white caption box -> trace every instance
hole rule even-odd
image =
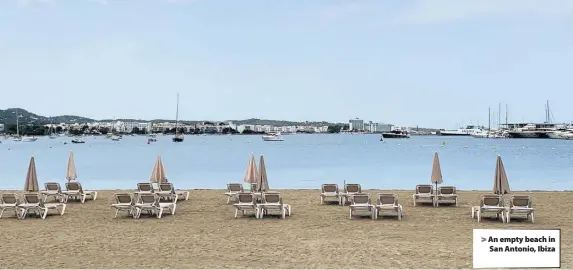
[[[561,232],[559,229],[549,230],[486,229],[473,229],[473,268],[560,268],[560,263]]]

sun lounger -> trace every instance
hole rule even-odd
[[[144,211],[150,215],[156,215],[157,218],[161,218],[163,212],[163,208],[158,204],[159,197],[157,195],[150,193],[140,193],[137,201],[134,206],[135,210],[135,218],[140,218],[142,212]]]
[[[137,183],[137,189],[139,194],[146,193],[153,193],[154,191],[153,185],[150,183]]]
[[[184,198],[186,202],[188,199],[189,201],[190,192],[187,190],[181,190],[175,189],[175,187],[170,183],[172,185],[172,189],[175,191],[175,195],[176,193],[178,199],[180,198]]]
[[[162,199],[175,202],[177,201],[178,197],[172,183],[159,183],[158,185],[158,189],[155,193]]]
[[[177,195],[176,200],[180,198],[184,198],[184,200],[188,200],[189,198],[190,192],[185,190],[177,190],[172,183],[159,183],[158,185],[158,189],[156,190],[151,190],[155,193],[158,193],[160,196],[163,192],[164,194],[171,193]],[[147,192],[145,193],[149,193],[151,192]]]
[[[26,218],[29,213],[35,213],[43,219],[45,219],[50,209],[51,210],[55,210],[61,215],[65,214],[66,204],[64,203],[44,203],[42,199],[40,194],[36,193],[27,193],[23,195],[24,203],[18,206],[21,210],[20,218],[22,219]]]
[[[9,211],[13,211],[15,215],[19,220],[20,216],[20,212],[18,206],[18,201],[15,193],[3,193],[0,197],[0,218],[2,218],[4,212],[8,210]]]
[[[358,213],[364,213],[368,212],[371,218],[374,219],[375,217],[375,212],[374,207],[371,203],[371,195],[368,193],[357,193],[352,195],[353,198],[349,207],[349,216],[351,220],[353,218],[352,217]]]
[[[227,192],[223,194],[225,194],[228,198],[227,199],[227,203],[228,205],[230,201],[231,202],[235,203],[237,199],[237,194],[243,192],[244,192],[243,187],[243,185],[239,183],[230,183],[228,184],[227,185]]]
[[[378,219],[381,213],[393,213],[397,215],[399,221],[402,219],[403,211],[403,206],[398,203],[398,199],[396,194],[377,194],[377,201],[375,207],[374,205],[375,211],[374,219]]]
[[[165,210],[172,215],[175,214],[177,203],[179,196],[172,183],[160,183],[158,187],[159,187],[159,191],[155,193],[158,197],[157,203],[159,207],[163,209],[165,212]],[[167,198],[169,202],[161,202],[160,198]],[[187,194],[186,196],[188,197],[188,193],[186,190]]]
[[[119,212],[124,211],[122,212],[127,212],[129,216],[135,217],[135,211],[133,199],[132,195],[127,193],[121,193],[119,194],[115,194],[115,203],[111,204],[111,208],[115,209],[114,219],[115,218],[116,218]]]
[[[288,214],[289,217],[291,214],[291,206],[288,204],[283,204],[282,198],[280,193],[274,192],[264,192],[262,198],[263,196],[263,202],[257,205],[258,207],[259,218],[263,218],[266,213],[268,215],[269,211],[279,211],[284,220]]]
[[[503,205],[503,201],[501,196],[495,195],[483,195],[481,198],[480,205],[477,210],[473,210],[476,214],[478,222],[480,222],[482,215],[486,213],[491,213],[496,214],[496,217],[499,218],[501,217],[502,222],[505,222],[505,209]]]
[[[330,198],[335,198],[339,205],[342,205],[342,198],[339,192],[338,185],[336,184],[323,184],[321,188],[321,205]]]
[[[71,197],[75,199],[80,199],[81,203],[85,203],[87,196],[90,196],[92,200],[96,200],[97,196],[97,192],[95,191],[89,191],[83,190],[81,183],[73,181],[74,182],[67,182],[66,185],[66,189],[68,189],[64,192],[65,196],[65,201],[67,204],[67,200]]]
[[[65,196],[62,191],[60,184],[56,182],[48,182],[44,184],[45,188],[45,190],[40,192],[43,196],[43,201],[46,202],[48,198],[54,196],[55,200],[60,202],[64,201]]]
[[[349,202],[352,203],[353,195],[361,193],[361,185],[359,184],[345,184],[344,187],[344,193],[341,194],[342,198],[341,198],[343,206],[344,205],[346,205],[348,201]]]
[[[237,194],[238,202],[232,205],[236,208],[235,213],[235,217],[236,219],[240,210],[244,216],[245,215],[247,211],[254,211],[255,213],[255,217],[258,218],[259,214],[259,209],[256,204],[256,198],[253,193],[242,192]]]
[[[530,196],[516,195],[512,195],[510,201],[510,206],[506,210],[506,222],[509,223],[510,221],[510,216],[515,214],[526,215],[526,219],[531,218],[531,222],[534,223],[535,219],[535,210],[532,205],[532,200]]]
[[[432,205],[435,205],[435,196],[434,192],[433,187],[432,185],[417,185],[416,188],[415,194],[413,194],[414,207],[415,205],[416,207],[417,203],[432,203]]]
[[[436,199],[435,206],[439,206],[440,203],[445,204],[455,204],[455,206],[458,206],[458,197],[456,188],[453,186],[442,186],[438,188],[438,195]]]

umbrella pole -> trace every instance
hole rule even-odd
[[[435,193],[434,202],[434,206],[436,206],[436,202],[438,198],[437,199],[438,193],[438,184],[436,181],[435,186]]]

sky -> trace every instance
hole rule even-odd
[[[508,122],[545,121],[545,104],[548,99],[555,122],[571,122],[573,116],[573,0],[403,0],[397,1],[281,0],[0,0],[0,109],[19,107],[44,116],[70,114],[99,119],[108,118],[175,119],[178,92],[180,96],[179,118],[187,120],[224,120],[253,118],[301,121],[328,121],[345,122],[356,117],[369,121],[421,127],[456,128],[462,125],[488,123],[488,108],[497,113],[498,103],[502,104],[502,122],[505,122],[505,103],[509,108]]]

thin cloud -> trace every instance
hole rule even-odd
[[[108,5],[109,3],[109,1],[107,0],[88,0],[88,2],[91,2],[97,4],[104,5]]]
[[[329,18],[338,18],[350,16],[361,12],[362,10],[362,5],[359,4],[355,2],[350,2],[352,3],[348,3],[341,5],[326,6],[319,9],[318,14],[320,17]]]
[[[169,3],[180,4],[184,4],[197,2],[199,0],[163,0]]]
[[[444,0],[414,0],[412,1],[399,1],[392,4],[383,1],[363,2],[350,2],[345,4],[324,6],[315,11],[314,16],[325,21],[331,21],[335,19],[360,19],[365,22],[387,25],[418,24],[439,24],[470,20],[478,20],[517,15],[559,17],[565,16],[573,18],[573,1],[567,0]]]
[[[55,4],[56,2],[56,0],[17,0],[17,3],[21,6],[25,7],[36,4]]]
[[[439,1],[435,0],[419,0],[407,6],[390,17],[390,22],[398,24],[422,24],[445,23],[467,20],[506,16],[518,14],[527,15],[543,15],[552,16],[573,15],[573,1],[563,0],[502,0],[466,0],[462,1],[452,0],[443,0]]]

